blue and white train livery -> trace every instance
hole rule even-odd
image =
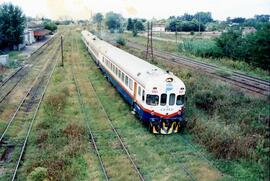
[[[149,126],[150,131],[155,134],[169,134],[179,132],[181,128],[185,125],[184,108],[185,93],[186,89],[184,83],[177,77],[168,71],[165,71],[149,63],[110,44],[98,38],[89,32],[87,31],[81,31],[82,39],[92,57],[96,63],[124,98],[132,107],[140,119]]]

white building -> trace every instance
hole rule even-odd
[[[164,24],[158,23],[160,24],[153,24],[152,32],[153,31],[154,32],[165,32],[165,24]]]
[[[32,30],[26,29],[24,33],[24,41],[25,45],[30,45],[36,42],[35,38],[34,37],[34,32]]]

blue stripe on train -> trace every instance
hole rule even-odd
[[[108,79],[122,96],[126,102],[132,106],[138,114],[139,118],[144,122],[149,122],[151,118],[153,121],[153,118],[157,120],[161,119],[160,118],[159,116],[154,116],[147,112],[143,111],[143,110],[138,104],[134,103],[133,99],[130,96],[120,85],[106,70],[99,62],[96,57],[89,52],[91,56],[94,60],[96,64],[100,67],[101,70]],[[180,122],[184,121],[184,114],[182,113],[183,114],[179,115],[166,119],[167,120],[175,121]],[[88,51],[90,51],[89,49]]]

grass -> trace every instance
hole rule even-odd
[[[263,158],[264,152],[261,157],[253,150],[255,158],[251,155],[247,157],[227,157],[228,153],[222,150],[222,155],[218,155],[216,150],[210,149],[209,141],[214,140],[213,144],[233,139],[238,135],[242,138],[255,134],[259,141],[263,140],[260,135],[264,136],[265,123],[256,121],[256,115],[260,114],[265,116],[269,116],[267,105],[265,101],[247,97],[240,92],[221,82],[216,81],[197,72],[193,72],[180,67],[167,64],[158,59],[154,60],[156,65],[170,70],[182,79],[187,86],[188,102],[186,113],[189,121],[189,130],[185,136],[192,141],[192,146],[186,143],[181,135],[157,136],[149,133],[146,127],[141,124],[130,112],[130,106],[124,102],[119,94],[104,77],[91,59],[83,44],[79,39],[79,33],[73,31],[65,33],[65,52],[66,62],[64,68],[57,67],[47,93],[29,142],[23,165],[20,170],[20,179],[24,180],[31,175],[35,175],[39,167],[47,169],[47,176],[45,170],[39,171],[37,175],[45,174],[47,179],[56,180],[101,180],[103,177],[93,148],[89,147],[86,124],[88,122],[95,134],[102,158],[112,180],[130,180],[134,174],[127,159],[109,126],[89,83],[91,81],[102,104],[125,143],[130,152],[132,157],[139,167],[146,180],[191,180],[183,169],[184,165],[199,180],[263,180],[267,170],[262,167],[262,163],[256,161],[256,157]],[[76,62],[75,70],[87,114],[87,120],[80,112],[81,108],[78,99],[71,72],[71,65]],[[198,96],[213,103],[211,110],[205,109],[203,105],[197,101]],[[73,53],[72,48],[74,44],[74,37],[78,42],[78,50]],[[128,51],[141,57],[141,53],[134,50],[126,49]],[[197,95],[202,90],[211,94]],[[209,101],[206,95],[213,96]],[[46,106],[52,106],[60,111],[51,108]],[[227,135],[226,140],[221,136]],[[210,159],[210,163],[203,158]],[[50,99],[57,101],[51,103]]]
[[[56,71],[53,75],[52,80],[49,86],[33,129],[30,138],[23,164],[19,171],[18,180],[27,180],[25,179],[35,177],[35,175],[42,175],[48,180],[100,180],[98,162],[92,149],[89,144],[86,130],[86,126],[83,117],[80,113],[80,109],[74,84],[72,79],[71,66],[66,63],[64,68],[57,66]],[[65,51],[65,57],[69,57],[72,53]],[[65,45],[68,50],[68,40]],[[42,166],[43,171],[37,171]]]
[[[153,47],[159,50],[166,51],[172,53],[177,54],[181,56],[193,58],[194,60],[199,61],[205,62],[211,64],[217,65],[217,66],[227,70],[228,71],[237,71],[242,72],[249,75],[262,78],[268,80],[269,80],[269,72],[261,69],[262,68],[255,67],[246,63],[242,61],[233,60],[226,58],[203,58],[187,51],[183,52],[184,51],[180,52],[179,53],[178,44],[174,43],[175,42],[157,40],[153,39]],[[141,44],[146,46],[147,41],[147,37],[138,36],[140,37],[134,37],[129,33],[124,33],[123,36],[126,40],[130,40],[136,43]],[[179,42],[181,41],[186,42],[184,41],[191,42],[200,42],[195,46],[201,46],[202,42],[211,42],[214,40],[208,39],[201,40],[201,38],[195,37],[191,38],[179,38]],[[208,44],[207,47],[209,46]]]
[[[179,66],[169,64],[164,61],[159,59],[155,59],[155,64],[164,69],[172,71],[184,81],[187,87],[188,102],[186,115],[189,122],[188,126],[193,140],[205,146],[208,151],[213,153],[219,159],[215,162],[217,166],[222,172],[232,176],[237,180],[262,180],[267,177],[269,170],[267,166],[267,157],[269,146],[267,139],[267,121],[260,121],[259,114],[265,119],[269,119],[269,105],[267,101],[247,96],[240,91],[222,82],[214,80],[209,77],[197,72],[190,71]],[[131,49],[125,48],[129,52],[143,58],[141,53]],[[233,169],[236,165],[239,169],[239,172]]]

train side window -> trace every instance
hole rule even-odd
[[[131,79],[129,79],[129,86],[130,90],[133,90],[133,80]]]
[[[145,99],[145,92],[146,91],[142,90],[142,101],[146,100]]]
[[[175,103],[175,94],[173,92],[171,95],[170,93],[169,100],[169,105],[174,105]]]
[[[128,78],[126,74],[125,77],[125,85],[128,86]]]
[[[115,73],[117,77],[118,74],[118,68],[116,66],[116,70]]]
[[[165,106],[167,101],[167,94],[161,94],[161,99],[160,104],[161,106]]]
[[[121,76],[122,82],[124,82],[124,76],[125,76],[123,72],[122,73],[122,78]]]
[[[178,95],[176,101],[176,105],[183,105],[184,103],[184,99],[185,99],[184,95]]]
[[[141,96],[141,87],[139,85],[138,90],[138,95]]]
[[[121,79],[121,71],[119,69],[118,74],[119,79]]]

